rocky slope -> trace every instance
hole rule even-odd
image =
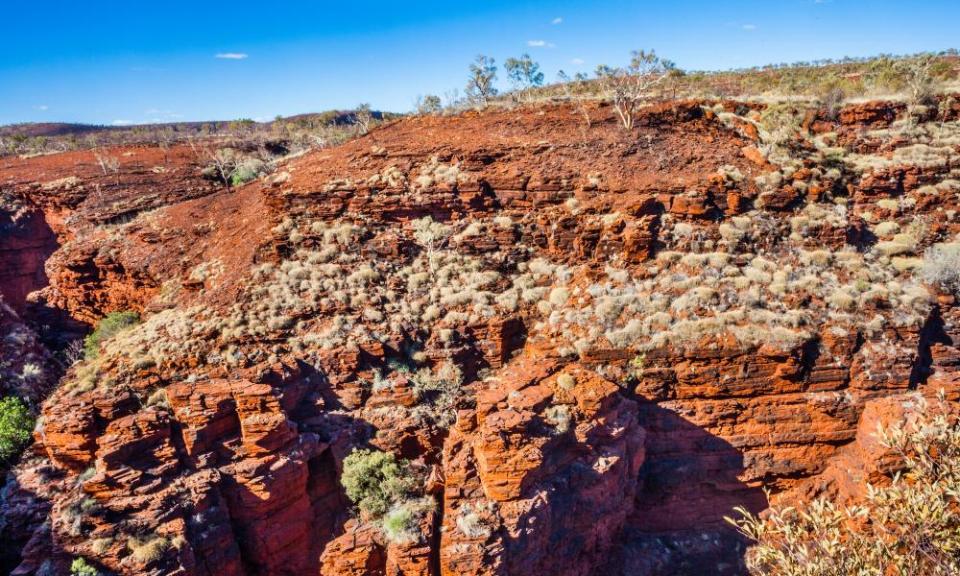
[[[937,105],[914,107],[882,102],[847,107],[837,115],[800,106],[678,101],[646,109],[630,134],[619,128],[609,107],[557,105],[400,120],[335,149],[319,150],[288,162],[267,178],[235,190],[220,190],[199,177],[200,165],[187,149],[116,151],[124,160],[118,174],[100,174],[89,152],[0,163],[2,190],[33,215],[4,236],[3,294],[30,318],[91,324],[113,310],[137,310],[144,321],[107,341],[98,354],[74,364],[44,404],[35,444],[7,482],[0,536],[19,550],[5,559],[18,575],[65,568],[75,556],[122,574],[741,574],[744,545],[722,520],[736,504],[763,510],[768,489],[779,498],[855,492],[873,465],[864,426],[911,394],[946,388],[956,400],[958,307],[920,274],[924,249],[956,237],[960,106],[945,97]],[[408,459],[420,493],[434,502],[397,537],[378,520],[355,513],[340,484],[344,457],[367,446]]]

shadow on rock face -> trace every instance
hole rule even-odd
[[[13,220],[9,214],[0,209],[0,252],[5,263],[0,269],[0,293],[8,304],[19,314],[24,314],[28,294],[47,286],[49,282],[44,265],[47,260],[59,246],[54,233],[39,210],[30,211],[18,220]]]
[[[724,516],[737,517],[732,508],[741,505],[755,513],[767,507],[767,497],[759,485],[748,485],[739,478],[744,470],[744,456],[737,448],[672,411],[651,402],[641,401],[639,408],[639,422],[647,431],[646,458],[640,473],[635,509],[622,533],[622,544],[613,556],[607,574],[621,574],[625,576],[734,575],[746,574],[743,558],[747,544],[746,540],[724,520]]]

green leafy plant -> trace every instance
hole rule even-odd
[[[7,462],[16,457],[30,440],[35,421],[26,404],[17,397],[11,396],[0,400],[0,462]]]
[[[77,557],[71,562],[70,571],[71,575],[76,576],[99,576],[100,572],[92,566],[82,557]]]
[[[230,182],[231,186],[239,186],[256,179],[262,173],[266,170],[265,163],[258,159],[254,158],[250,158],[239,161],[230,175]]]
[[[366,449],[360,449],[353,452],[344,459],[341,481],[347,495],[363,514],[372,519],[380,519],[392,506],[407,500],[414,491],[415,483],[408,469],[408,463],[391,453]]]
[[[84,343],[85,358],[92,359],[98,356],[101,343],[109,339],[123,330],[139,323],[140,318],[136,312],[128,311],[110,313],[98,323],[96,330],[85,338]]]
[[[355,450],[344,459],[341,481],[347,495],[359,510],[364,520],[375,523],[388,541],[397,544],[407,544],[420,541],[422,535],[420,527],[421,521],[435,509],[436,504],[430,496],[423,496],[419,488],[421,478],[406,460],[399,459],[392,453],[367,449]]]
[[[904,469],[892,475],[884,486],[869,486],[864,501],[856,505],[844,506],[822,498],[800,507],[775,506],[762,519],[739,507],[740,519],[726,519],[757,544],[748,551],[747,564],[752,574],[760,576],[897,575],[924,575],[943,576],[960,574],[960,424],[941,396],[938,409],[932,409],[921,398],[914,421],[879,429],[876,437],[902,462]]]

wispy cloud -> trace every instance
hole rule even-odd
[[[571,62],[571,64],[579,66],[584,64],[586,62],[581,58],[573,58],[570,62]]]
[[[558,25],[563,23],[563,21],[564,21],[562,17],[555,17],[551,22],[552,25]]]
[[[757,27],[755,24],[751,24],[747,23],[749,24],[744,24],[740,27],[744,30],[748,31],[752,31],[757,29]]]
[[[539,47],[554,48],[555,44],[548,42],[544,40],[528,40],[527,45],[531,47]]]
[[[175,119],[182,118],[182,115],[171,110],[167,110],[156,108],[150,108],[144,111],[144,115],[153,117],[154,119],[162,117],[169,119]]]
[[[40,111],[45,111],[49,109],[49,106],[44,104],[39,104],[41,105],[34,105],[32,109]]]
[[[112,125],[117,126],[127,126],[132,124],[132,121],[123,119],[116,119],[118,120],[113,120]]]
[[[225,53],[219,53],[214,56],[218,59],[237,60],[242,60],[247,59],[249,55],[247,53],[233,52],[227,52]]]

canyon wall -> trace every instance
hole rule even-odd
[[[3,240],[14,254],[1,279],[4,296],[24,303],[23,312],[92,324],[111,311],[136,310],[143,320],[72,366],[44,404],[35,443],[8,480],[0,536],[20,550],[4,559],[17,575],[64,567],[77,557],[122,574],[742,574],[745,543],[723,519],[736,505],[762,511],[768,499],[831,494],[854,498],[875,465],[866,428],[913,395],[944,389],[956,401],[958,309],[952,296],[923,280],[924,250],[957,234],[957,116],[949,105],[924,115],[892,102],[847,107],[838,115],[727,102],[675,102],[644,109],[633,132],[622,131],[608,106],[588,105],[589,126],[576,106],[557,105],[395,121],[347,144],[280,163],[273,174],[238,189],[220,190],[200,177],[200,162],[185,149],[168,152],[146,147],[113,152],[125,160],[119,176],[98,174],[91,158],[80,153],[0,163],[4,191],[31,204],[37,224]],[[406,461],[419,497],[431,502],[398,539],[380,520],[357,513],[341,486],[344,458],[359,448],[387,451]]]

